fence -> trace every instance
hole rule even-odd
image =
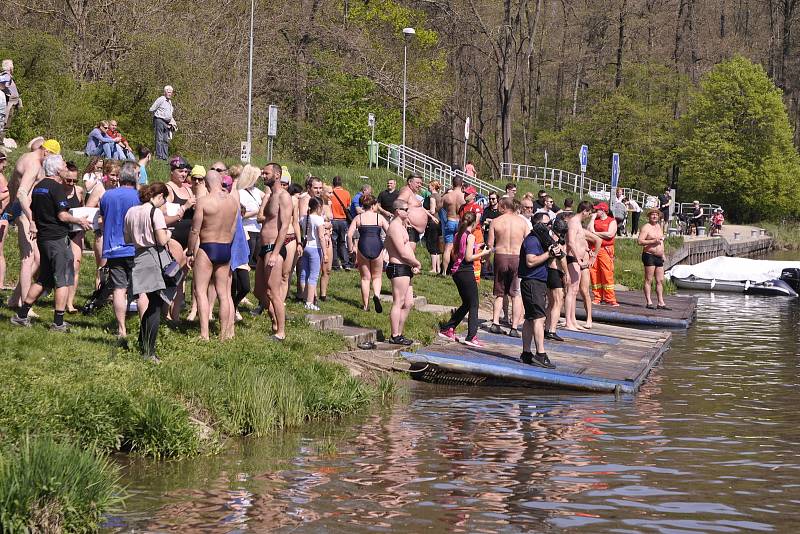
[[[466,175],[462,170],[455,170],[449,165],[408,147],[401,145],[386,144],[377,142],[377,166],[383,167],[403,178],[412,173],[419,173],[426,182],[437,180],[446,188],[451,187],[453,177],[460,177],[465,184],[474,186],[480,194],[487,196],[492,192],[504,192],[501,188],[477,178]]]

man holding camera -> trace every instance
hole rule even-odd
[[[545,305],[547,290],[547,264],[549,260],[564,253],[563,247],[559,244],[554,244],[546,250],[536,232],[532,232],[524,239],[520,252],[518,275],[521,280],[521,292],[524,309],[524,321],[522,330],[523,350],[520,358],[522,362],[534,366],[553,369],[555,365],[550,361],[544,349],[545,326],[546,310]],[[532,219],[533,224],[542,223],[546,224],[550,221],[546,213],[536,213]],[[535,348],[535,353],[530,352],[533,344]]]

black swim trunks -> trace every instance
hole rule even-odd
[[[559,270],[555,268],[547,267],[547,288],[552,290],[553,289],[564,289],[563,278],[563,273]]]
[[[389,263],[386,268],[386,273],[388,278],[391,279],[398,277],[413,277],[412,269],[409,265],[398,263]]]
[[[269,244],[267,245],[262,245],[259,252],[259,257],[264,258],[268,254],[272,252],[275,248],[275,244]],[[284,244],[279,251],[279,255],[285,260],[287,257],[287,250]]]
[[[567,261],[568,265],[570,263],[577,263],[578,261],[576,257],[569,255],[566,256]]]
[[[408,225],[407,229],[409,240],[410,241],[414,243],[418,243],[419,242],[421,237],[420,232],[415,229],[414,227]]]
[[[647,267],[664,267],[664,257],[658,256],[645,252],[643,252],[641,257],[643,265]]]

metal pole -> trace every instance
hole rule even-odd
[[[407,98],[407,40],[404,40],[404,52],[403,75],[403,98],[402,121],[402,136],[401,147],[402,169],[402,174],[405,174],[405,156],[406,134],[406,120]]]
[[[466,173],[465,168],[466,168],[467,160],[468,140],[465,139],[464,144],[464,153],[463,160],[462,171]]]
[[[250,27],[249,59],[249,73],[248,96],[247,136],[247,141],[251,148],[251,155],[252,153],[252,147],[251,143],[252,139],[251,132],[252,134],[252,98],[253,76],[253,57],[254,35],[254,8],[255,0],[251,0]]]
[[[375,149],[375,124],[373,123],[371,130],[371,140],[370,151],[371,151]],[[375,150],[376,152],[376,157],[375,166],[377,169],[378,165],[378,150]],[[372,168],[372,163],[370,157],[370,166],[368,167]]]

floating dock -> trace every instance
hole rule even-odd
[[[521,339],[482,331],[478,336],[485,347],[480,349],[453,342],[436,343],[413,352],[403,352],[402,356],[409,362],[411,375],[419,380],[443,384],[539,387],[610,393],[635,393],[670,344],[671,334],[665,331],[645,331],[609,325],[596,324],[592,330],[581,332],[558,330],[565,342],[545,341],[545,349],[556,368],[546,369],[525,364],[519,361],[522,343]]]
[[[620,307],[612,307],[605,304],[593,305],[592,310],[593,321],[642,327],[677,329],[687,329],[696,318],[697,296],[664,296],[665,303],[670,310],[647,309],[642,291],[617,291],[616,296]],[[576,316],[579,320],[585,320],[586,316],[582,300],[578,300]],[[655,291],[653,297],[655,302]]]

